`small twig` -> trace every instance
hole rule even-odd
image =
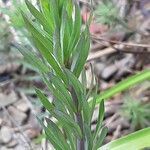
[[[120,135],[121,129],[121,125],[119,124],[116,129],[116,130],[113,134],[112,140],[113,140],[117,139]]]
[[[113,116],[106,120],[106,126],[110,126],[108,125],[110,124],[119,117],[119,114],[117,113],[116,112]]]
[[[140,54],[147,53],[145,54],[150,54],[150,51],[146,50],[137,51],[131,50],[124,49],[125,46],[129,46],[128,45],[124,45],[128,43],[123,44],[125,43],[120,42],[120,44],[117,44],[113,45],[109,43],[109,45],[110,47],[103,49],[99,51],[93,52],[92,54],[92,51],[88,57],[87,62],[88,62],[103,56],[106,55],[117,52],[127,53]],[[99,41],[96,42],[100,43],[100,45],[98,45],[91,50],[95,50],[95,48],[101,48],[101,45],[102,43]],[[141,45],[137,44],[139,45],[137,46],[142,46],[142,45],[144,46],[143,44]],[[145,47],[143,47],[145,48],[147,47]],[[148,45],[147,46],[148,48]]]
[[[94,35],[92,35],[92,38],[99,40],[106,41],[113,44],[121,44],[125,46],[139,47],[148,48],[150,48],[150,45],[144,44],[130,43],[123,42],[111,40],[108,40],[101,37],[98,37]]]
[[[91,52],[89,56],[88,57],[87,62],[91,61],[98,58],[103,56],[106,55],[117,52],[117,50],[111,47],[108,47],[108,48],[92,53]],[[117,45],[114,46],[117,48],[119,48],[119,46]],[[120,49],[121,49],[121,48],[120,47]]]

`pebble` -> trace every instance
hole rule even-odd
[[[11,116],[18,125],[22,125],[26,120],[27,118],[27,114],[24,113],[12,106],[10,106],[9,105],[8,110]]]
[[[9,148],[8,148],[4,146],[2,146],[1,148],[0,146],[0,150],[14,150]]]
[[[13,90],[12,92],[7,95],[8,94],[0,93],[0,107],[4,107],[9,105],[17,101],[17,97],[15,92]]]
[[[9,148],[13,148],[18,144],[16,140],[12,139],[14,140],[10,141],[10,143],[6,146]]]
[[[24,147],[25,146],[19,145],[17,147],[16,146],[14,150],[28,150]]]
[[[3,126],[0,131],[0,136],[3,143],[6,144],[10,142],[12,138],[12,132],[9,127]]]
[[[27,103],[25,102],[27,101],[20,100],[18,101],[13,105],[19,110],[20,110],[20,111],[25,113],[29,111],[30,108],[29,107]]]
[[[101,76],[104,80],[108,80],[112,77],[117,73],[118,69],[115,65],[111,65],[105,68],[104,69],[102,72]]]
[[[37,137],[40,133],[39,130],[33,129],[27,129],[24,133],[28,138],[33,139]]]

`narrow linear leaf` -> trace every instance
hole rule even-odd
[[[61,65],[63,65],[63,50],[62,52],[61,47],[60,43],[61,45],[60,40],[60,34],[58,28],[56,28],[53,35],[53,52],[56,58]]]
[[[100,136],[97,137],[97,140],[95,145],[94,146],[93,150],[97,150],[102,144],[107,134],[108,130],[108,128],[107,127],[103,127],[100,132]]]
[[[98,97],[96,101],[97,104],[101,102],[102,99],[107,100],[116,94],[125,90],[132,86],[136,85],[136,84],[141,82],[145,80],[150,80],[150,70],[148,69],[146,70],[145,70],[141,72],[126,79],[120,82],[113,87],[101,93]]]
[[[99,106],[99,113],[97,121],[96,129],[94,135],[93,134],[94,143],[96,143],[96,141],[100,133],[100,131],[102,131],[104,127],[102,127],[102,123],[104,116],[104,101],[102,100]]]
[[[69,126],[70,128],[73,132],[74,134],[74,132],[77,133],[78,137],[80,137],[81,139],[82,135],[81,130],[78,124],[68,115],[64,113],[57,110],[55,111],[56,117],[56,119],[60,121],[58,122],[61,122],[63,126]]]
[[[52,52],[53,48],[52,50],[53,47],[52,42],[52,37],[39,27],[32,22],[31,19],[29,19],[25,13],[22,13],[23,18],[28,30],[29,30],[32,35],[32,36],[36,37],[39,41],[41,41],[42,44],[48,49]]]
[[[104,105],[104,101],[102,100],[99,107],[99,113],[97,122],[96,131],[98,131],[98,129],[102,124],[104,117],[105,110],[103,109],[105,109]]]
[[[131,150],[138,150],[146,148],[149,148],[150,146],[150,127],[143,129],[136,132],[128,135],[117,140],[111,142],[105,145],[98,149],[99,150],[126,150],[126,149]]]
[[[37,118],[41,125],[44,129],[47,139],[51,142],[55,149],[62,150],[64,150],[62,145],[60,142],[56,142],[58,141],[57,137],[53,134],[53,131],[49,129],[49,128],[45,126],[41,119],[40,120],[37,116]]]
[[[93,144],[93,139],[91,131],[91,126],[90,126],[85,123],[84,125],[84,129],[86,137],[87,144],[88,148],[88,150],[92,150]]]
[[[85,97],[84,88],[82,84],[81,84],[79,80],[75,77],[73,73],[67,69],[65,69],[66,76],[67,76],[69,81],[69,85],[73,88],[77,97],[78,105],[78,109],[81,110],[82,109],[82,105],[84,99],[85,101]]]
[[[54,97],[54,104],[56,104],[57,108],[58,109],[64,112],[66,112],[67,111],[66,106],[68,106],[68,104],[66,100],[66,99],[63,94],[62,94],[56,89],[55,88],[52,83],[52,82],[49,81],[45,75],[42,75],[43,79],[43,80],[47,86],[49,90]],[[69,111],[72,115],[72,110],[69,109]]]
[[[65,131],[67,138],[68,142],[69,141],[71,148],[71,150],[76,150],[76,142],[75,137],[68,129],[66,130]]]
[[[66,50],[66,54],[65,56],[66,60],[68,60],[70,56],[73,52],[77,43],[78,43],[78,40],[81,35],[80,36],[81,31],[81,27],[82,21],[79,7],[76,3],[75,6],[75,12],[74,21],[72,26],[72,30],[73,30],[71,34],[70,40],[68,44],[68,46]]]
[[[40,40],[35,37],[34,36],[36,44],[36,45],[38,49],[42,55],[47,61],[51,66],[59,77],[65,82],[66,82],[66,77],[65,77],[60,65],[53,54],[48,50],[50,49],[46,49],[48,48],[44,46]]]
[[[44,28],[51,36],[52,34],[52,29],[51,29],[49,24],[47,20],[45,18],[42,13],[37,10],[28,0],[25,1],[28,8],[32,14]]]
[[[54,23],[56,28],[60,28],[60,19],[59,8],[59,4],[58,0],[50,0],[50,8],[53,15],[53,17]]]
[[[73,69],[73,72],[77,78],[78,78],[84,66],[89,53],[90,43],[90,39],[88,35],[89,34],[87,30],[88,30],[87,28],[83,35],[84,37],[83,39],[81,36],[81,39],[78,44],[77,48],[76,48],[78,52],[77,52],[78,54],[75,65]]]
[[[64,95],[66,104],[67,104],[69,110],[71,107],[72,111],[72,112],[76,112],[76,109],[73,103],[72,97],[71,96],[69,92],[66,87],[66,85],[60,80],[61,79],[54,75],[51,75],[50,79],[51,81],[51,83],[53,83],[55,87],[58,91],[60,91],[61,94]]]
[[[50,72],[50,68],[46,65],[44,64],[40,58],[38,59],[36,55],[31,51],[30,51],[26,48],[22,46],[18,45],[16,45],[17,48],[21,53],[27,61],[29,63],[36,69],[40,72],[42,73],[46,73]]]
[[[66,125],[70,126],[71,130],[76,133],[78,133],[76,134],[80,137],[82,137],[82,134],[79,126],[78,125],[69,115],[62,112],[58,110],[54,110],[54,105],[49,102],[49,101],[43,93],[38,89],[36,89],[36,91],[37,95],[45,108],[60,122],[62,126],[66,126]]]
[[[52,29],[53,32],[54,29],[54,23],[53,16],[52,12],[50,8],[50,1],[44,0],[40,0],[41,12],[42,12],[44,16],[47,20],[49,24],[51,29]]]
[[[54,122],[47,118],[45,118],[48,125],[47,126],[53,133],[57,140],[56,142],[61,144],[59,145],[62,145],[63,149],[68,150],[70,150],[70,147],[66,141],[64,136],[60,129],[58,127]]]
[[[60,38],[61,48],[63,52],[63,58],[64,56],[63,61],[67,54],[67,48],[70,38],[70,33],[71,35],[70,31],[69,27],[70,29],[69,22],[72,22],[72,18],[69,18],[66,10],[66,9],[65,5],[64,8],[62,10],[62,18],[60,32]]]
[[[43,94],[41,90],[37,89],[36,88],[36,93],[39,98],[39,99],[43,105],[50,113],[54,111],[54,105],[51,103],[49,101],[45,95]]]

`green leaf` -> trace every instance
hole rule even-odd
[[[70,109],[71,107],[72,111],[76,112],[76,109],[73,103],[73,101],[71,95],[67,89],[66,85],[59,79],[61,78],[56,77],[58,76],[52,75],[50,77],[51,83],[53,83],[55,87],[56,90],[57,88],[58,92],[59,90],[61,94],[64,95],[65,99],[66,100],[64,100],[68,107],[66,108]]]
[[[79,6],[76,4],[75,5],[75,15],[74,19],[75,17],[72,27],[72,31],[71,36],[69,41],[68,46],[66,50],[66,56],[65,54],[66,58],[65,56],[66,60],[65,58],[66,62],[69,58],[72,52],[73,52],[76,45],[80,36],[82,35],[80,35],[81,31],[81,27],[82,21],[81,17],[80,10]]]
[[[69,16],[70,17],[72,17],[73,8],[73,4],[72,0],[69,0],[65,3],[67,4],[67,8],[66,9]]]
[[[69,22],[72,22],[72,18],[69,18],[65,7],[62,9],[62,18],[60,32],[60,38],[61,48],[63,52],[63,58],[64,56],[63,60],[66,56],[67,54],[67,47],[70,40],[70,33],[71,35],[70,30]]]
[[[94,140],[94,143],[96,143],[96,141],[99,135],[100,131],[103,131],[102,124],[102,123],[104,116],[104,101],[102,100],[99,106],[99,113],[96,127],[96,130],[93,136]],[[105,129],[104,128],[104,130],[105,130]]]
[[[62,70],[60,65],[53,54],[48,50],[50,49],[46,49],[48,48],[44,46],[40,40],[35,37],[34,40],[35,38],[36,46],[42,55],[44,59],[45,58],[47,61],[51,66],[56,73],[62,80],[66,82],[66,78]]]
[[[37,38],[48,50],[52,52],[53,48],[52,42],[52,38],[48,33],[43,30],[38,26],[34,24],[31,20],[32,19],[29,19],[25,13],[22,13],[23,18],[26,25],[28,29],[32,35],[33,36]]]
[[[36,88],[36,93],[39,99],[43,105],[50,113],[54,111],[54,105],[51,103],[49,101],[45,95],[43,94],[41,90],[37,89]]]
[[[84,122],[88,124],[89,126],[90,124],[91,119],[90,116],[90,109],[89,104],[86,100],[85,98],[83,101],[83,114]]]
[[[59,121],[62,125],[62,126],[66,127],[65,126],[69,127],[72,132],[73,133],[77,135],[77,136],[81,138],[82,136],[81,130],[79,126],[69,115],[58,110],[55,111],[56,116],[55,116],[58,121],[59,119]]]
[[[42,73],[46,73],[50,72],[50,68],[46,65],[44,64],[40,58],[38,59],[36,55],[30,50],[30,51],[26,48],[22,46],[18,45],[16,45],[17,48],[21,53],[27,61],[29,63],[36,69],[38,69],[38,71]]]
[[[36,89],[37,96],[38,96],[43,105],[56,119],[60,122],[62,126],[69,126],[73,132],[74,132],[80,137],[82,137],[82,134],[80,128],[76,122],[67,114],[58,110],[53,109],[55,108],[53,104],[49,102],[49,101],[43,93],[38,89]]]
[[[70,130],[66,129],[65,132],[68,142],[69,141],[71,148],[71,150],[76,150],[76,140],[74,136],[74,134],[72,134]]]
[[[60,28],[60,19],[59,8],[59,4],[58,0],[50,0],[50,9],[53,15],[53,17],[55,28],[61,29]]]
[[[90,38],[88,31],[89,33],[88,29],[85,29],[85,30],[81,36],[81,37],[76,47],[75,54],[76,52],[75,57],[75,62],[73,62],[73,65],[75,66],[72,66],[73,70],[73,72],[77,78],[78,78],[84,66],[89,53],[90,44],[90,40],[89,36]]]
[[[41,125],[44,129],[46,136],[50,142],[51,142],[55,149],[62,150],[64,150],[63,147],[62,143],[59,142],[57,138],[53,133],[53,130],[51,130],[47,127],[46,127],[42,121],[41,122],[41,118],[40,120],[37,116],[37,118]]]
[[[53,32],[54,28],[54,25],[53,14],[50,8],[50,1],[44,0],[40,0],[41,12],[42,12],[44,16],[47,20],[49,23],[50,27],[52,30]]]
[[[101,150],[107,150],[105,149],[112,150],[138,150],[146,148],[149,148],[150,146],[150,127],[148,128],[146,128],[138,131],[134,133],[132,133],[117,140],[111,142],[105,145],[98,149]]]
[[[51,80],[52,80],[51,78],[50,82],[44,74],[43,76],[43,80],[48,87],[48,88],[53,96],[54,96],[55,101],[53,102],[58,104],[59,102],[60,107],[63,107],[61,108],[65,110],[68,109],[71,115],[73,115],[73,111],[76,111],[75,107],[73,106],[72,105],[69,99],[70,99],[68,96],[68,102],[66,99],[66,94],[65,96],[63,92],[62,94],[62,90],[60,88],[62,87],[55,86],[59,88],[59,90],[53,86],[53,84]],[[58,81],[54,81],[55,83],[56,85]],[[60,89],[61,91],[61,92],[59,91]]]
[[[84,130],[86,137],[87,144],[88,148],[88,150],[92,150],[93,144],[93,139],[91,131],[91,126],[90,126],[85,123],[84,124]]]
[[[75,95],[73,95],[77,98],[76,101],[77,99],[77,104],[76,105],[78,106],[75,106],[79,109],[77,110],[81,110],[82,108],[83,100],[85,100],[86,99],[84,91],[84,88],[80,82],[74,75],[72,72],[67,69],[64,69],[67,77],[68,79],[69,87],[70,85],[73,91],[71,91],[71,93],[72,95],[75,91]]]
[[[98,131],[99,127],[103,126],[102,125],[102,124],[104,117],[105,110],[103,109],[105,109],[104,105],[104,101],[102,100],[99,106],[99,113],[96,127],[96,131]]]
[[[97,150],[102,144],[107,134],[108,130],[108,128],[107,127],[103,127],[100,132],[100,136],[97,137],[97,139],[96,143],[93,144],[95,144],[93,150]]]
[[[120,82],[113,87],[101,93],[98,97],[96,101],[97,104],[101,102],[102,99],[107,100],[112,97],[116,94],[125,90],[132,86],[136,85],[136,84],[146,80],[150,80],[150,70],[148,69],[146,70],[145,70],[137,74],[127,78],[127,79],[124,80]]]
[[[51,36],[52,34],[52,29],[50,27],[49,23],[45,18],[42,13],[37,10],[28,0],[25,1],[27,6],[31,13],[37,20],[44,28]]]
[[[61,48],[60,41],[60,34],[58,28],[56,28],[54,32],[53,39],[53,52],[56,58],[61,65],[63,65],[63,52]]]
[[[61,146],[62,144],[63,149],[68,150],[70,150],[70,147],[66,141],[64,136],[62,132],[54,122],[47,118],[45,118],[47,123],[47,128],[51,130],[52,131],[54,136],[56,137],[57,141],[55,142],[60,143]]]

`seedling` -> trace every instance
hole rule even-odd
[[[42,120],[38,117],[39,121],[43,127],[47,138],[56,150],[97,150],[102,144],[107,132],[107,127],[103,126],[104,108],[104,103],[103,98],[109,98],[115,94],[129,87],[133,83],[140,82],[150,77],[149,71],[146,71],[136,76],[136,82],[130,81],[131,83],[123,85],[122,83],[109,91],[101,94],[103,96],[99,98],[97,95],[97,91],[92,95],[90,103],[87,94],[89,94],[84,85],[86,84],[86,78],[85,73],[83,70],[89,52],[90,46],[89,20],[83,29],[82,24],[82,20],[80,14],[80,9],[77,3],[71,0],[40,0],[40,9],[35,8],[28,0],[26,0],[26,4],[32,15],[32,17],[28,17],[23,11],[22,13],[23,19],[30,34],[37,50],[36,53],[22,46],[19,47],[20,52],[24,55],[25,59],[34,67],[38,70],[45,84],[53,96],[53,101],[51,102],[41,89],[36,89],[36,94],[43,105],[49,113],[49,117],[47,117]],[[96,129],[93,133],[91,130],[91,121],[96,103],[99,107],[99,113],[97,121]],[[148,141],[148,132],[142,131],[143,135],[141,139],[145,138]],[[130,136],[130,139],[134,139],[134,142],[140,140],[135,138],[138,133]],[[138,145],[138,149],[146,146],[144,141],[142,145]],[[82,75],[82,82],[79,81],[79,76]],[[129,142],[128,138],[125,138],[125,142]],[[111,149],[111,143],[107,146]],[[116,146],[122,143],[119,141]],[[144,74],[144,78],[140,76]],[[51,119],[51,115],[55,120]],[[146,131],[150,131],[149,127]],[[106,144],[105,149],[108,149]]]

